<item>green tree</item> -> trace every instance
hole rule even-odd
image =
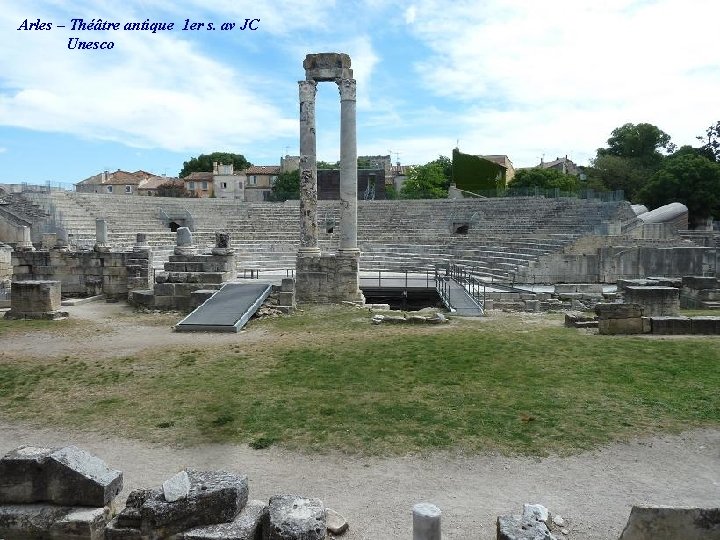
[[[656,126],[646,123],[634,124],[628,123],[613,130],[607,142],[609,147],[597,149],[597,156],[592,162],[592,166],[588,171],[589,185],[602,186],[609,190],[624,190],[626,199],[634,201],[638,192],[660,168],[666,154],[675,151],[675,146],[671,141],[670,136]]]
[[[194,157],[184,163],[179,175],[180,178],[184,178],[193,172],[213,172],[213,163],[216,162],[223,164],[232,164],[235,171],[240,171],[246,169],[252,165],[244,156],[240,154],[227,153],[221,152],[216,152],[209,154],[202,154],[197,157]]]
[[[280,201],[280,202],[292,199],[296,200],[300,198],[299,185],[299,170],[296,170],[288,172],[287,171],[280,174],[272,187],[270,198],[273,201]]]
[[[611,191],[620,190],[624,191],[626,199],[633,201],[637,193],[647,182],[652,174],[657,170],[657,166],[648,168],[637,160],[613,155],[601,155],[592,161],[592,166],[587,171],[589,185],[594,185],[596,189],[603,188]]]
[[[662,149],[671,154],[675,148],[669,135],[656,126],[646,123],[634,124],[628,123],[613,130],[610,137],[607,141],[609,147],[597,149],[597,156],[611,155],[626,158],[643,160],[649,163],[656,163],[662,160],[663,154],[659,152]]]
[[[336,163],[331,163],[319,160],[321,161],[316,161],[317,169],[339,169],[340,164],[339,161],[335,162]]]
[[[712,125],[707,128],[705,136],[698,136],[697,139],[705,143],[702,147],[708,157],[716,162],[720,162],[720,121]]]
[[[431,162],[425,165],[411,167],[407,174],[407,177],[400,191],[400,197],[408,199],[427,199],[446,198],[448,194],[447,181],[443,173],[442,167],[436,163]]]
[[[162,184],[158,186],[156,192],[157,196],[166,197],[193,197],[193,193],[189,192],[184,186],[183,184],[175,183],[170,181]]]
[[[440,155],[437,159],[429,163],[440,165],[441,168],[449,186],[453,179],[453,164],[451,159],[446,156]]]
[[[555,169],[549,169],[531,168],[518,170],[508,187],[511,189],[516,188],[525,188],[554,189],[559,189],[566,192],[575,192],[579,187],[579,183],[576,176],[565,174]]]
[[[664,161],[663,165],[651,178],[638,195],[639,200],[650,207],[655,208],[673,202],[679,202],[685,204],[688,208],[690,221],[696,224],[709,217],[720,213],[720,164],[714,162],[701,155],[683,152],[668,158]]]

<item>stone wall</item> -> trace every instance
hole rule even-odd
[[[717,250],[713,248],[697,247],[617,246],[594,247],[601,241],[597,239],[587,239],[586,252],[581,254],[583,248],[542,256],[537,262],[531,262],[529,267],[520,269],[515,281],[558,283],[558,282],[580,282],[587,281],[603,283],[615,283],[618,279],[637,278],[656,275],[679,277],[686,275],[706,275],[710,273],[717,273]]]
[[[129,290],[148,287],[150,274],[152,270],[152,253],[147,250],[122,252],[73,251],[57,249],[46,251],[16,251],[12,253],[13,281],[32,281],[43,280],[60,281],[64,297],[83,297],[104,294],[109,298],[118,299],[126,298]]]

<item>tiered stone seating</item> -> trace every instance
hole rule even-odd
[[[360,201],[358,212],[358,243],[362,253],[361,268],[370,270],[433,271],[435,267],[448,261],[474,268],[477,274],[499,279],[509,279],[515,271],[541,256],[558,250],[581,235],[588,234],[604,221],[615,220],[624,223],[636,218],[628,203],[605,203],[587,200],[522,197],[517,198],[443,200]],[[126,248],[134,245],[136,232],[144,232],[155,253],[155,267],[161,268],[175,244],[175,234],[168,229],[167,217],[187,219],[192,222],[194,241],[201,248],[212,248],[215,231],[229,231],[232,235],[232,244],[237,253],[238,269],[258,269],[273,270],[294,268],[299,241],[299,205],[297,201],[282,203],[249,203],[225,199],[183,199],[58,192],[33,195],[34,201],[59,217],[75,243],[94,243],[95,219],[101,217],[108,221],[109,242],[115,247]],[[339,201],[320,201],[318,205],[319,244],[323,251],[336,251],[339,242],[340,210]],[[468,229],[462,235],[455,231],[465,224]]]

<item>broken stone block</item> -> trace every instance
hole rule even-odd
[[[232,522],[194,528],[179,535],[180,540],[262,540],[263,532],[269,518],[268,507],[263,501],[252,500],[247,504]]]
[[[318,499],[306,498],[293,495],[278,495],[271,498],[269,502],[269,525],[265,540],[324,540],[326,535],[326,521],[324,504]]]
[[[542,505],[538,504],[530,504],[526,503],[523,507],[523,518],[532,519],[543,522],[547,524],[549,519],[549,512],[547,508]]]
[[[626,526],[621,535],[619,540],[716,540],[720,539],[720,508],[684,508],[662,507],[647,507],[633,506]]]
[[[190,481],[186,471],[181,471],[162,484],[164,497],[167,502],[173,502],[187,497],[190,490]]]
[[[142,540],[142,535],[139,528],[127,527],[123,527],[118,524],[118,516],[109,523],[107,525],[105,529],[105,540]]]
[[[500,516],[497,520],[497,540],[557,540],[555,536],[551,534],[546,524],[533,518],[529,519],[519,516]]]
[[[347,519],[333,509],[327,508],[326,511],[326,525],[327,531],[334,535],[338,536],[344,534],[348,530],[349,526]]]
[[[173,502],[166,501],[162,490],[144,490],[133,503],[137,505],[142,500],[140,511],[140,529],[143,535],[151,535],[156,538],[168,536],[196,527],[232,521],[248,502],[248,487],[247,476],[220,471],[203,471],[187,470],[190,483],[190,489],[187,497]]]
[[[64,504],[76,506],[82,506],[101,507],[109,504],[121,492],[123,483],[121,471],[109,469],[101,459],[86,452],[74,446],[67,446],[51,453],[47,460],[47,499],[57,504]]]
[[[74,446],[55,449],[22,446],[4,456],[0,462],[0,503],[18,503],[51,502],[58,505],[100,507],[108,505],[122,489],[122,473],[108,468],[102,460]]]

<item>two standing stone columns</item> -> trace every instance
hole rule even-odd
[[[359,263],[360,253],[357,243],[357,149],[356,126],[356,81],[352,77],[351,61],[348,55],[335,53],[308,54],[303,64],[307,79],[299,82],[300,116],[300,244],[296,266],[296,289],[297,299],[302,302],[339,302],[344,301],[365,302],[359,287]],[[341,103],[340,196],[341,203],[340,224],[340,241],[337,255],[321,255],[318,243],[317,202],[318,197],[317,178],[315,112],[315,100],[318,82],[336,82],[339,88]]]

